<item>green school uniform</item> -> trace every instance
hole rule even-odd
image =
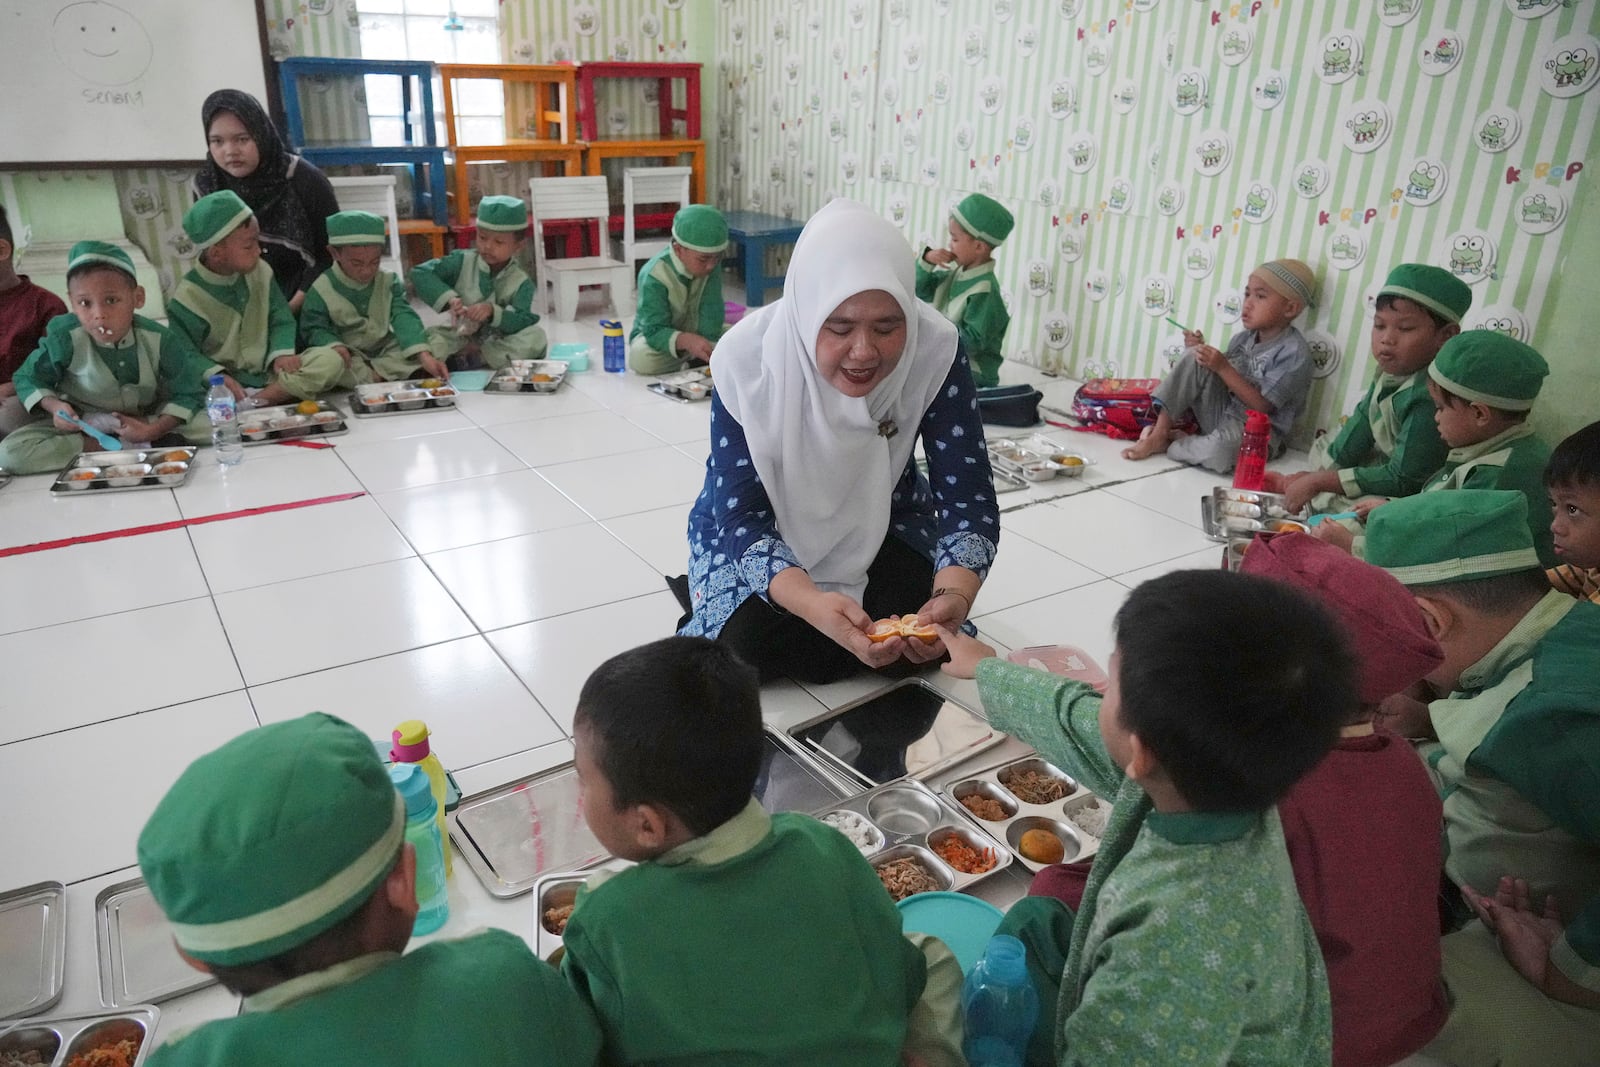
[[[1343,494],[1319,494],[1313,501],[1313,509],[1320,512],[1348,510],[1357,497],[1372,495],[1398,497],[1414,494],[1444,462],[1447,449],[1439,435],[1434,419],[1432,400],[1427,388],[1428,374],[1425,368],[1405,377],[1379,373],[1336,437],[1330,441],[1326,435],[1314,442],[1310,456],[1312,469],[1338,470]]]
[[[592,881],[581,893],[564,935],[563,972],[600,1018],[608,1064],[885,1066],[897,1063],[908,1036],[908,1019],[925,988],[924,956],[901,934],[900,917],[871,867],[843,835],[802,814],[767,815],[753,800],[745,810],[711,832],[646,863]]]
[[[378,378],[389,381],[406,380],[420,370],[420,353],[431,351],[422,323],[408,302],[400,278],[383,270],[367,286],[358,286],[335,263],[312,283],[301,309],[301,330],[308,345],[317,346],[345,345],[354,355],[366,358]]]
[[[241,1016],[210,1022],[154,1050],[148,1067],[244,1067],[287,1064],[408,1064],[449,1063],[512,1067],[586,1065],[595,1064],[601,1040],[593,1017],[552,968],[535,958],[523,941],[504,931],[490,930],[463,940],[434,942],[405,955],[374,953],[282,984],[246,998]]]
[[[634,323],[630,334],[628,364],[634,372],[646,375],[666,374],[679,369],[685,359],[676,348],[679,333],[699,334],[715,344],[726,330],[725,313],[720,271],[714,270],[706,277],[696,277],[686,269],[670,246],[650,258],[638,275],[638,297]]]
[[[1551,950],[1551,960],[1571,981],[1600,994],[1600,762],[1600,676],[1595,669],[1595,649],[1600,648],[1600,607],[1552,590],[1483,658],[1463,672],[1455,692],[1429,707],[1439,742],[1422,748],[1444,797],[1447,872],[1453,881],[1490,893],[1504,874],[1526,878],[1535,904],[1554,894],[1566,930]],[[1445,940],[1444,973],[1455,1007],[1441,1037],[1429,1048],[1449,1051],[1452,1062],[1550,1065],[1588,1063],[1600,1044],[1600,1013],[1556,1004],[1515,974],[1498,951],[1483,951],[1483,932],[1477,923]]]
[[[206,376],[225,372],[245,387],[261,388],[277,381],[295,397],[308,400],[335,388],[348,388],[372,378],[364,360],[353,359],[348,369],[337,352],[328,346],[311,347],[300,353],[301,369],[287,374],[276,372],[271,364],[280,357],[296,355],[296,321],[265,260],[260,260],[252,271],[243,275],[220,275],[197,263],[183,279],[167,302],[172,327],[181,331],[201,354],[212,361]]]
[[[494,305],[491,319],[470,336],[461,336],[449,325],[429,327],[427,334],[433,355],[443,360],[476,340],[486,365],[496,369],[506,366],[513,359],[540,359],[546,351],[547,339],[532,305],[536,290],[525,270],[513,258],[495,272],[485,264],[476,250],[456,250],[443,257],[420,264],[411,271],[410,279],[418,297],[436,311],[443,311],[455,297],[468,306],[488,301]]]
[[[1526,423],[1514,426],[1482,443],[1449,450],[1445,463],[1423,486],[1422,492],[1465,488],[1515,490],[1522,492],[1529,503],[1529,525],[1540,560],[1547,567],[1556,565],[1551,529],[1552,510],[1543,475],[1551,450]]]
[[[1029,897],[1015,905],[1000,928],[1025,940],[1033,975],[1045,1001],[1028,1062],[1163,1067],[1172,1064],[1329,1064],[1332,1056],[1331,1011],[1324,961],[1296,889],[1276,811],[1232,813],[1157,813],[1141,787],[1125,777],[1106,752],[1097,727],[1101,697],[1089,686],[992,658],[976,670],[980,696],[992,724],[1028,743],[1096,793],[1116,800],[1076,917],[1054,898]]]
[[[916,266],[916,295],[929,302],[957,326],[974,374],[975,384],[981,388],[999,385],[999,369],[1003,359],[1001,349],[1009,324],[1009,315],[999,288],[993,260],[966,269],[932,268],[919,256]]]
[[[41,345],[13,376],[20,400],[37,418],[0,440],[0,467],[19,474],[40,473],[61,468],[83,450],[82,434],[57,432],[50,416],[37,408],[42,400],[54,396],[70,402],[81,417],[110,411],[147,419],[169,414],[181,420],[176,432],[192,443],[209,442],[210,429],[205,410],[204,363],[181,334],[137,314],[130,332],[114,347],[95,344],[74,314],[52,319]]]

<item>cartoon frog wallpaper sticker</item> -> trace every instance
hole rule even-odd
[[[1053,81],[1050,87],[1049,110],[1052,119],[1064,119],[1077,110],[1076,88],[1071,80],[1063,78]]]
[[[1573,88],[1582,85],[1593,71],[1600,60],[1586,48],[1579,47],[1565,50],[1546,62],[1545,67],[1554,74],[1554,85],[1558,87]]]
[[[1487,269],[1485,258],[1486,241],[1481,235],[1459,234],[1453,239],[1450,250],[1448,268],[1456,275],[1469,278],[1483,275]]]
[[[1524,198],[1520,206],[1521,217],[1526,221],[1535,223],[1554,222],[1560,216],[1557,208],[1549,202],[1543,193],[1536,193]]]
[[[1107,198],[1107,207],[1114,213],[1125,213],[1129,208],[1131,197],[1131,187],[1129,182],[1122,178],[1116,178],[1112,183]]]
[[[1174,92],[1174,107],[1181,112],[1196,109],[1201,105],[1200,80],[1199,75],[1192,71],[1184,71],[1177,76]]]
[[[89,83],[105,86],[120,86],[135,82],[146,73],[153,59],[152,42],[142,22],[134,14],[103,0],[84,0],[64,6],[56,15],[52,28],[52,41],[56,54],[68,70]]]
[[[1477,135],[1480,146],[1488,151],[1495,152],[1499,151],[1507,146],[1507,136],[1508,122],[1504,116],[1496,114],[1490,116],[1480,128]]]
[[[1258,183],[1253,185],[1246,193],[1243,210],[1245,218],[1252,221],[1259,221],[1264,218],[1270,204],[1269,191],[1262,185]]]
[[[1425,159],[1418,159],[1407,178],[1403,196],[1409,202],[1420,206],[1432,203],[1441,194],[1446,171],[1441,163]]]
[[[1329,78],[1354,73],[1354,43],[1352,38],[1346,35],[1334,35],[1325,41],[1323,55],[1321,61],[1322,76]]]

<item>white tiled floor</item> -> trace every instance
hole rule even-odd
[[[459,411],[359,420],[327,450],[251,447],[242,466],[225,472],[208,462],[184,488],[54,500],[45,477],[19,478],[0,492],[0,548],[349,493],[354,499],[0,558],[0,801],[12,815],[0,824],[0,891],[46,878],[73,882],[74,901],[110,872],[130,876],[137,830],[167,785],[189,760],[242,731],[318,708],[343,715],[378,737],[403,718],[423,716],[435,727],[437,750],[469,791],[488,788],[568,758],[572,711],[585,676],[607,656],[671,632],[680,612],[660,576],[684,570],[686,510],[701,486],[708,405],[677,405],[648,392],[641,380],[592,370],[552,397],[463,396]],[[1032,492],[1005,515],[1000,560],[976,608],[979,627],[1001,646],[1072,642],[1104,662],[1111,651],[1111,620],[1131,584],[1178,566],[1215,567],[1220,550],[1198,531],[1198,497],[1219,479],[1159,459],[1136,465],[1120,459],[1121,442],[1055,429],[1054,437],[1097,462],[1064,496]],[[769,719],[785,728],[810,721],[876,687],[865,676],[828,686],[772,685],[764,696]],[[468,904],[466,916],[519,929],[522,912]],[[92,908],[75,908],[72,959],[93,936]],[[74,975],[63,1008],[92,1007],[95,983]],[[594,326],[556,326],[554,340],[599,341]],[[1048,403],[1065,408],[1073,382],[1043,380]],[[971,701],[973,687],[940,678],[939,684]],[[1036,378],[1024,368],[1007,367],[1008,380]],[[212,1011],[183,1002],[172,1015]]]

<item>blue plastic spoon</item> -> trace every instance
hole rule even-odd
[[[57,411],[55,417],[78,427],[91,437],[104,448],[111,451],[120,451],[124,449],[123,443],[116,438],[95,429],[79,418]]]
[[[1308,525],[1315,526],[1325,521],[1346,519],[1359,517],[1357,511],[1346,511],[1344,512],[1311,515],[1307,521]]]

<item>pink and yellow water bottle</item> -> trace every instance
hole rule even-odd
[[[415,763],[427,774],[436,809],[436,814],[447,879],[454,873],[445,812],[447,789],[446,772],[438,758],[433,754],[428,740],[430,732],[422,720],[409,720],[399,724],[391,734],[393,743],[390,755],[394,763]]]

